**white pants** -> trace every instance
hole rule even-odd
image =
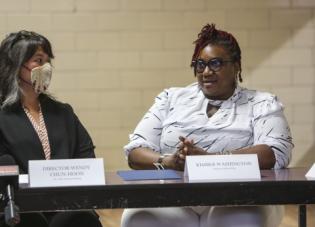
[[[125,209],[122,216],[121,227],[277,227],[280,225],[284,212],[284,206],[233,206],[229,207],[223,206],[221,207],[185,207],[163,208],[152,208],[130,209]]]

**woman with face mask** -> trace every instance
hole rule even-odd
[[[2,158],[7,160],[9,155],[20,169],[20,173],[28,173],[28,161],[32,160],[84,158],[95,158],[94,145],[88,133],[78,119],[70,105],[56,101],[47,91],[49,86],[52,74],[52,70],[51,61],[54,57],[50,42],[43,36],[34,32],[24,31],[9,34],[2,42],[0,46],[0,166],[5,164],[1,159]],[[96,214],[92,212],[65,212],[33,213],[21,214],[21,220],[17,227],[32,226],[54,226],[77,227],[90,226],[100,227],[101,225]],[[5,226],[4,220],[0,220],[0,226]]]

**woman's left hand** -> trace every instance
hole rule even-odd
[[[209,154],[201,148],[199,147],[194,145],[194,141],[191,139],[190,139],[180,136],[179,139],[181,142],[181,144],[179,146],[179,151],[178,149],[179,154],[179,158],[182,159],[186,159],[184,158],[188,155],[204,155]]]

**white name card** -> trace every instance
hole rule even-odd
[[[101,158],[89,158],[87,159],[67,159],[45,160],[33,160],[29,161],[29,179],[30,187],[48,187],[71,186],[79,186],[100,185],[104,185],[105,181],[103,159]]]
[[[306,178],[315,179],[315,164],[312,165],[312,166],[306,174],[305,176]]]
[[[261,178],[257,155],[255,154],[240,154],[238,155],[206,155],[190,156],[186,156],[185,168],[184,175],[188,177],[189,182],[214,181],[218,181],[227,180],[231,181],[236,180],[260,180]]]

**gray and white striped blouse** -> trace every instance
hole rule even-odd
[[[193,139],[197,146],[201,147],[208,152],[232,151],[238,149],[260,144],[265,144],[270,146],[274,152],[276,157],[276,163],[274,168],[282,168],[287,166],[291,158],[291,153],[293,145],[289,127],[284,115],[282,104],[278,101],[276,96],[265,92],[260,92],[239,87],[236,88],[233,95],[228,99],[224,101],[217,101],[206,98],[196,82],[186,87],[166,89],[156,97],[155,102],[139,123],[134,131],[130,136],[130,142],[124,148],[126,155],[133,149],[137,147],[147,147],[159,153],[172,153],[176,151],[179,144],[179,135]],[[215,105],[220,105],[219,109],[213,116],[209,118],[206,112],[208,103]]]

